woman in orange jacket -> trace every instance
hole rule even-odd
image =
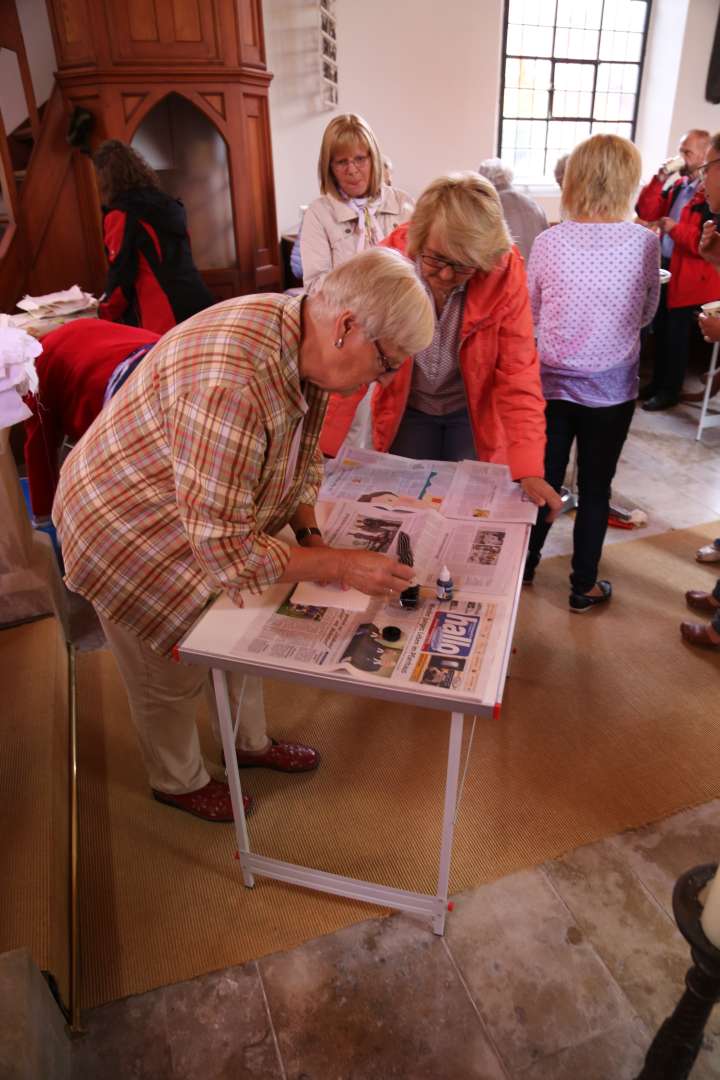
[[[523,262],[508,234],[498,196],[489,181],[470,171],[438,178],[422,193],[410,222],[397,228],[383,243],[410,256],[435,307],[436,327],[431,346],[407,360],[387,386],[376,386],[372,400],[373,448],[413,458],[444,460],[471,458],[508,464],[513,479],[520,481],[530,500],[554,513],[561,507],[559,495],[544,481],[545,411]],[[351,396],[331,398],[320,443],[325,454],[335,455],[350,427],[355,409],[364,392],[364,387]]]

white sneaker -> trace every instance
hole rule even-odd
[[[720,546],[716,546],[718,541],[701,547],[696,553],[696,561],[709,563],[720,562]]]

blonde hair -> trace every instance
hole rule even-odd
[[[327,313],[334,317],[347,310],[353,313],[370,340],[380,339],[394,345],[402,354],[412,355],[429,346],[434,333],[435,321],[431,303],[412,263],[397,251],[377,246],[358,254],[326,276],[314,299],[320,302]]]
[[[712,151],[713,153],[720,154],[720,131],[719,131],[709,137],[708,149]]]
[[[322,140],[318,162],[318,175],[321,193],[342,197],[332,172],[332,160],[338,153],[349,152],[350,148],[357,142],[364,146],[370,158],[370,176],[366,195],[371,198],[377,197],[382,181],[382,157],[377,140],[372,130],[365,120],[357,114],[342,114],[330,121],[325,130]]]
[[[614,134],[597,134],[582,142],[573,150],[568,159],[563,179],[561,205],[565,216],[573,218],[595,218],[622,219],[628,214],[634,194],[640,181],[642,164],[639,151],[629,140]]]
[[[418,199],[408,230],[408,254],[414,258],[421,252],[432,228],[436,227],[444,242],[443,246],[451,260],[489,272],[510,249],[512,244],[499,198],[491,182],[475,172],[467,171],[450,174],[439,178],[429,185]]]

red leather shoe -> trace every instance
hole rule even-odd
[[[153,797],[160,802],[184,811],[209,822],[227,823],[233,821],[233,817],[229,786],[212,778],[207,785],[193,792],[184,794],[171,794],[152,789]],[[254,803],[250,796],[242,795],[245,814],[249,814]]]
[[[320,762],[320,753],[312,747],[303,744],[278,741],[271,739],[271,746],[262,754],[241,751],[237,750],[237,759],[239,768],[266,768],[278,771],[291,773],[311,771],[317,768]]]
[[[710,638],[707,625],[683,622],[680,627],[681,635],[684,640],[693,645],[714,649],[720,649],[720,643],[716,642]]]

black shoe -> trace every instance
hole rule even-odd
[[[678,398],[665,395],[658,393],[645,402],[642,406],[642,410],[652,412],[666,410],[675,406],[678,404]]]
[[[583,613],[598,605],[609,601],[612,595],[612,587],[610,582],[606,580],[599,580],[595,583],[600,589],[602,594],[599,596],[591,596],[574,592],[570,592],[569,603],[570,610],[575,613]]]
[[[526,562],[523,573],[523,585],[531,585],[534,580],[536,565],[531,565],[529,558]]]
[[[652,383],[649,383],[639,389],[638,400],[645,401],[655,396],[656,392],[656,389]]]

